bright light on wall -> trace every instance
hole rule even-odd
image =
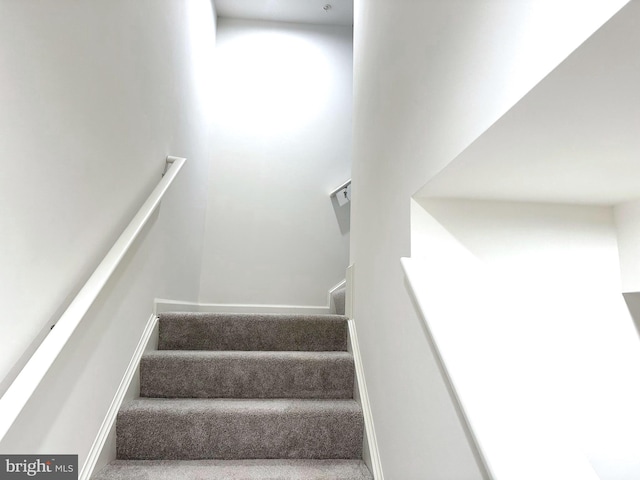
[[[211,85],[213,81],[213,62],[216,39],[215,34],[215,14],[210,1],[192,1],[185,3],[188,22],[188,33],[189,41],[188,45],[189,65],[192,70],[190,77],[192,83],[190,92],[182,92],[186,95],[190,94],[198,99],[199,106],[206,116],[207,121],[210,121],[210,116],[212,112],[212,105],[214,100]]]
[[[269,30],[258,30],[241,33],[217,45],[215,90],[217,117],[229,128],[253,135],[268,135],[289,133],[306,125],[322,111],[327,100],[332,81],[331,65],[321,50],[311,42],[294,34]]]

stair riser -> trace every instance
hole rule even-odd
[[[353,397],[354,366],[352,357],[344,355],[337,358],[319,355],[315,358],[302,360],[294,355],[255,355],[244,358],[239,355],[159,355],[143,357],[140,365],[141,397],[189,398],[305,398],[328,399],[348,399]]]
[[[252,351],[347,351],[347,325],[345,317],[333,316],[308,316],[304,318],[293,317],[289,318],[275,315],[205,314],[161,314],[159,325],[159,350],[229,350]]]
[[[179,411],[175,412],[123,411],[119,414],[117,426],[117,457],[124,460],[147,459],[187,460],[192,459],[250,459],[254,458],[307,459],[359,459],[362,454],[363,421],[361,412],[350,411],[337,413],[310,411],[290,411],[284,410],[273,412],[237,411],[232,413],[212,411]]]
[[[362,461],[356,460],[200,460],[198,461],[116,461],[96,476],[91,478],[94,480],[229,480],[374,480]]]

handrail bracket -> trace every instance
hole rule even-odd
[[[179,159],[179,157],[169,156],[167,156],[165,165],[164,170],[161,176],[164,177],[167,172],[169,168],[175,161]]]

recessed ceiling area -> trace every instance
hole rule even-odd
[[[598,205],[614,205],[640,198],[640,54],[640,3],[632,1],[575,51],[510,110],[427,184],[416,196],[423,197],[457,198]]]
[[[213,0],[219,17],[228,18],[248,19],[274,21],[314,24],[353,26],[353,0]]]

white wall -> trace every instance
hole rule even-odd
[[[3,452],[45,452],[78,453],[82,464],[153,308],[153,297],[169,296],[195,300],[198,292],[207,172],[210,144],[208,112],[212,50],[215,40],[215,15],[208,0],[168,0],[133,2],[117,0],[87,2],[32,0],[18,1],[0,1],[0,146],[4,160],[0,176],[0,230],[3,244],[0,253],[0,292],[4,313],[0,321],[0,377],[5,387],[16,372],[15,364],[37,335],[55,320],[90,274],[160,178],[166,154],[188,157],[188,163],[136,244],[68,344],[0,447]]]
[[[420,259],[418,296],[447,367],[479,441],[497,479],[573,478],[630,479],[640,476],[637,452],[640,447],[640,416],[636,407],[640,399],[640,384],[634,380],[640,375],[640,340],[620,290],[616,231],[612,208],[544,204],[450,200],[420,200],[412,219],[412,259]],[[591,465],[598,475],[589,476]]]
[[[352,86],[352,28],[220,19],[216,46],[214,142],[208,186],[209,191],[200,294],[202,303],[327,305],[327,291],[344,278],[348,262],[349,233],[347,221],[349,207],[338,208],[327,194],[350,177]]]
[[[420,320],[407,295],[399,259],[410,254],[410,196],[466,147],[595,30],[620,8],[626,1],[484,1],[480,2],[452,1],[415,2],[411,0],[356,2],[354,37],[354,127],[351,262],[355,264],[355,287],[354,309],[385,475],[391,478],[473,479],[481,475],[438,369]]]
[[[636,54],[640,46],[640,3],[632,2],[627,5],[530,91],[512,108],[498,120],[441,172],[427,183],[419,196],[472,198],[530,202],[545,202],[593,205],[612,205],[637,199],[639,191],[637,179],[640,175],[640,164],[637,160],[640,149],[640,93],[637,87],[640,82],[640,57]]]

